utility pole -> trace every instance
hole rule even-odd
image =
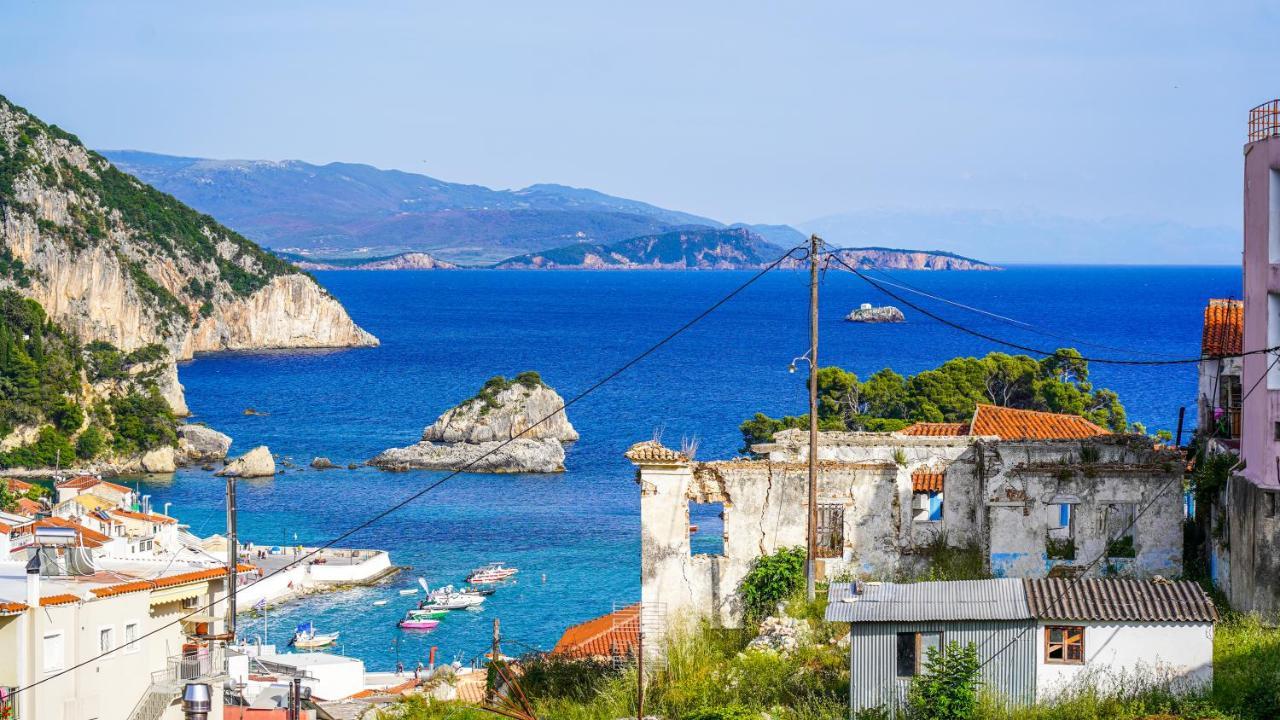
[[[814,600],[816,591],[816,555],[818,515],[817,507],[818,419],[817,394],[818,390],[818,252],[822,240],[814,233],[810,239],[809,259],[810,281],[810,306],[809,310],[810,334],[809,363],[809,446],[808,469],[808,511],[806,579],[806,595],[808,600]]]
[[[228,559],[226,632],[227,642],[234,645],[236,634],[237,593],[238,577],[238,549],[236,495],[236,477],[228,474],[226,486],[226,496]]]
[[[495,617],[493,621],[492,644],[491,648],[490,667],[487,676],[488,680],[486,694],[486,703],[493,704],[496,700],[496,695],[498,675],[498,665],[500,654],[500,619]]]

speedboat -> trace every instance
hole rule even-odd
[[[433,629],[439,625],[440,620],[423,617],[417,617],[411,612],[406,617],[400,620],[397,625],[400,629],[429,630]]]
[[[484,595],[456,592],[452,586],[447,586],[433,592],[430,596],[430,601],[420,610],[429,611],[452,610],[465,609],[481,605],[485,600]]]
[[[415,619],[430,619],[437,620],[442,619],[448,615],[448,610],[435,609],[425,606],[421,608],[410,609],[407,613],[407,616]]]
[[[336,642],[340,633],[321,634],[316,632],[311,622],[307,622],[298,625],[294,636],[289,644],[298,648],[311,649],[325,647]]]
[[[459,592],[463,594],[471,594],[483,596],[493,595],[496,591],[496,589],[491,587],[479,587],[465,586],[459,589]]]
[[[499,561],[475,569],[467,576],[466,581],[472,584],[491,584],[501,582],[513,576],[519,572],[518,568],[508,567]]]

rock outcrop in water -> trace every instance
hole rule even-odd
[[[202,425],[192,424],[184,424],[177,428],[178,446],[178,461],[182,464],[201,464],[225,459],[232,443],[232,438],[223,433]]]
[[[905,317],[901,310],[892,306],[871,307],[868,303],[850,313],[845,319],[850,322],[871,323],[900,323],[905,321]]]
[[[242,478],[272,477],[277,472],[274,460],[267,446],[257,446],[234,460],[215,474],[221,476],[232,476]]]
[[[477,395],[443,414],[423,432],[421,441],[411,446],[386,450],[367,463],[388,470],[443,469],[493,473],[547,473],[564,471],[564,444],[580,438],[563,411],[564,400],[534,372],[525,372],[510,380],[500,377],[489,379]]]

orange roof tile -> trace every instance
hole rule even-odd
[[[9,615],[18,614],[28,609],[26,604],[19,602],[0,602],[0,615]]]
[[[1079,439],[1109,434],[1106,430],[1082,417],[1075,415],[1026,410],[981,404],[977,406],[971,425],[971,434],[979,436],[996,436],[1003,440],[1034,440]]]
[[[940,437],[957,436],[964,436],[969,434],[969,423],[922,422],[918,422],[900,431],[903,435],[920,436],[936,436]]]
[[[582,657],[628,655],[633,651],[639,640],[639,604],[634,604],[597,618],[569,627],[552,650],[552,654]]]
[[[149,514],[123,509],[116,508],[109,511],[111,515],[117,515],[137,520],[147,521],[159,524],[176,524],[177,520],[171,517],[165,515],[153,513]]]
[[[114,490],[121,493],[126,493],[133,492],[128,487],[106,481],[94,476],[83,475],[72,478],[61,483],[56,486],[59,489],[72,489],[85,490],[93,487],[100,486]]]
[[[93,594],[99,597],[109,597],[128,593],[175,586],[207,580],[226,576],[228,570],[224,567],[214,567],[205,569],[161,577],[153,580],[140,580],[118,584],[92,590]],[[258,569],[254,566],[241,564],[236,567],[242,572],[252,572]]]
[[[1242,352],[1243,322],[1243,304],[1242,300],[1220,299],[1210,299],[1204,311],[1204,321],[1202,337],[1202,355],[1208,357],[1236,355]]]
[[[100,547],[111,540],[110,536],[101,533],[69,520],[56,517],[48,517],[28,523],[19,527],[18,531],[44,527],[51,527],[70,528],[74,529],[80,544],[86,547]]]
[[[40,599],[40,606],[54,606],[67,604],[81,601],[81,598],[73,594],[65,593],[42,597]]]
[[[677,463],[686,462],[690,459],[682,453],[665,447],[658,441],[651,440],[637,443],[629,448],[624,454],[626,458],[636,463],[649,462],[656,462],[660,463],[671,462]]]
[[[26,498],[20,498],[16,503],[19,514],[31,516],[44,510],[43,506],[39,502]]]
[[[25,493],[32,489],[33,485],[24,481],[14,478],[6,478],[5,481],[7,482],[9,490],[16,493]]]
[[[915,470],[912,474],[913,492],[918,493],[934,493],[943,491],[944,479],[944,470],[922,468]]]

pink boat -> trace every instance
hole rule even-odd
[[[429,630],[433,629],[439,625],[439,620],[422,618],[422,619],[407,617],[398,622],[398,627],[402,629]]]

